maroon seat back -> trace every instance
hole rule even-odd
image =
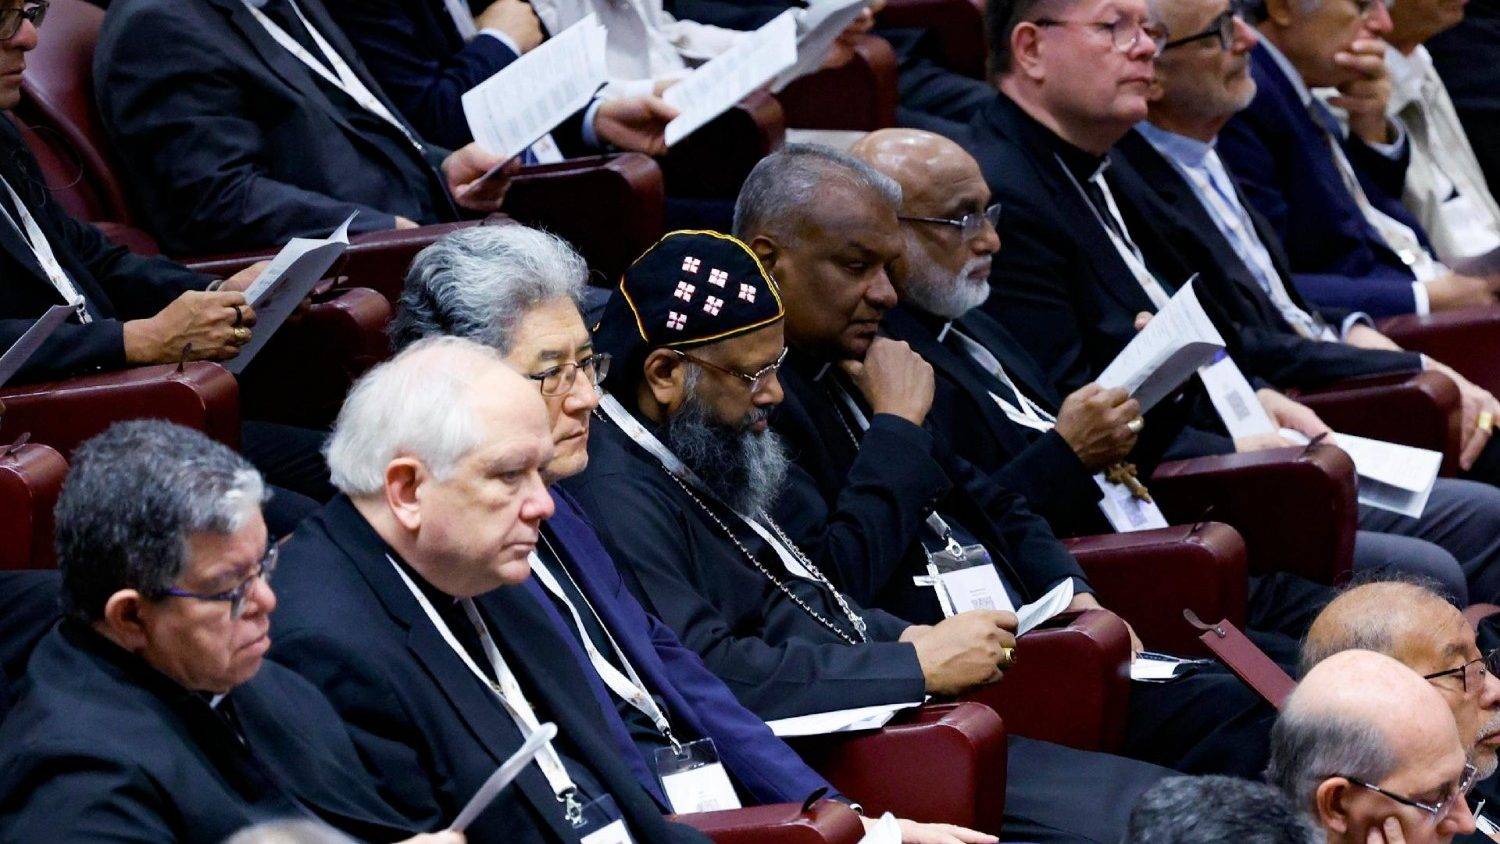
[[[68,466],[55,449],[35,443],[0,446],[0,570],[17,569],[41,569],[54,567],[53,536],[53,512]]]
[[[51,0],[40,44],[27,55],[27,68],[22,81],[22,98],[13,115],[30,130],[26,140],[38,157],[50,187],[71,214],[90,221],[107,220],[132,224],[124,186],[115,175],[118,171],[95,106],[92,72],[93,58],[105,12],[84,0]]]

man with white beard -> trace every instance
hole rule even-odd
[[[1427,679],[1449,704],[1478,776],[1473,802],[1496,798],[1500,791],[1493,776],[1500,764],[1500,677],[1500,650],[1480,652],[1474,628],[1446,599],[1420,582],[1373,582],[1349,589],[1329,604],[1314,621],[1302,650],[1303,673],[1334,654],[1351,649],[1372,650],[1394,658]],[[1474,811],[1478,835],[1461,840],[1500,840],[1499,814]]]

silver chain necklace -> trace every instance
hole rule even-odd
[[[673,473],[667,472],[668,476],[698,505],[731,541],[744,557],[776,587],[809,615],[848,644],[855,645],[868,642],[866,622],[853,612],[841,594],[828,579],[785,534],[779,526],[762,512],[761,516],[779,540],[790,550],[816,581],[829,591],[854,628],[857,640],[812,607],[769,570],[741,542],[732,530],[680,479]]]

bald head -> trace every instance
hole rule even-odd
[[[1413,659],[1418,653],[1445,650],[1449,641],[1466,629],[1466,623],[1458,610],[1442,596],[1425,585],[1394,581],[1364,584],[1345,591],[1326,606],[1312,624],[1302,649],[1302,667],[1305,671],[1333,654],[1350,649],[1362,649],[1382,653],[1421,672],[1423,666],[1414,664]]]
[[[993,254],[1001,247],[993,216],[978,226],[953,225],[942,221],[981,220],[990,201],[990,191],[975,159],[953,141],[932,133],[907,129],[888,129],[872,132],[853,146],[850,153],[900,185],[902,196],[903,259],[895,266],[892,279],[902,300],[919,309],[951,320],[984,303],[989,293],[988,282]]]

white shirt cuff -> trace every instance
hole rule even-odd
[[[1354,311],[1347,315],[1342,322],[1340,328],[1340,335],[1341,339],[1347,342],[1349,334],[1353,327],[1362,324],[1374,329],[1375,325],[1373,320],[1367,313],[1359,311]],[[1425,297],[1425,288],[1421,294]]]
[[[1396,138],[1387,143],[1366,143],[1371,149],[1392,160],[1396,160],[1404,153],[1407,140],[1407,134],[1403,122],[1398,119],[1392,118],[1390,122]]]
[[[512,38],[502,31],[490,28],[486,28],[479,31],[478,35],[486,35],[497,40],[518,57],[524,54],[523,52]]]
[[[590,102],[585,111],[581,131],[581,136],[585,145],[594,149],[601,149],[604,145],[598,136],[594,126],[594,121],[598,110],[604,100],[596,98]]]
[[[1424,282],[1419,281],[1412,284],[1414,300],[1414,313],[1418,315],[1427,315],[1430,311],[1430,303]]]

